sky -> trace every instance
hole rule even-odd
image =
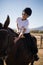
[[[10,23],[9,27],[14,28],[12,29],[16,28],[16,19],[19,17],[21,17],[23,9],[27,7],[30,7],[32,10],[32,15],[28,18],[29,22],[29,28],[34,28],[38,27],[43,26],[43,0],[0,0],[0,23],[3,23],[3,25],[6,19],[8,14],[10,17]]]

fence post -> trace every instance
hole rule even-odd
[[[42,46],[42,36],[41,34],[40,43],[40,49]]]

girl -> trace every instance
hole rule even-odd
[[[17,42],[17,40],[19,40],[22,36],[23,35],[26,37],[24,38],[29,38],[30,34],[30,31],[28,27],[29,26],[29,22],[27,18],[31,16],[32,12],[31,8],[25,8],[22,13],[22,17],[18,17],[16,23],[17,21],[17,31],[19,34],[20,35],[16,38],[15,39],[14,41]]]
[[[33,44],[31,45],[33,50],[32,50],[32,52],[34,56],[34,60],[36,60],[37,61],[39,58],[37,54],[38,51],[37,51],[38,50],[37,47],[34,46],[34,43],[33,40],[31,39],[30,31],[28,27],[29,26],[29,20],[27,18],[31,16],[32,12],[31,8],[25,8],[22,13],[22,17],[18,17],[16,23],[17,23],[17,31],[19,33],[19,36],[17,38],[15,38],[14,42],[17,42],[22,37],[22,34],[26,38],[27,46],[29,46],[29,43],[31,43],[31,40]],[[35,53],[36,50],[36,53]],[[35,51],[34,50],[35,49]],[[34,51],[34,52],[33,51]]]

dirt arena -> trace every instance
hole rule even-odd
[[[43,49],[39,49],[38,51],[39,59],[38,61],[33,64],[35,65],[43,65]]]

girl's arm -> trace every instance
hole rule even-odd
[[[22,29],[19,35],[19,39],[21,37],[26,30],[26,28],[22,27]]]
[[[17,28],[19,31],[18,22],[17,24]]]
[[[18,24],[18,17],[16,21],[17,29],[17,33],[19,29]]]

